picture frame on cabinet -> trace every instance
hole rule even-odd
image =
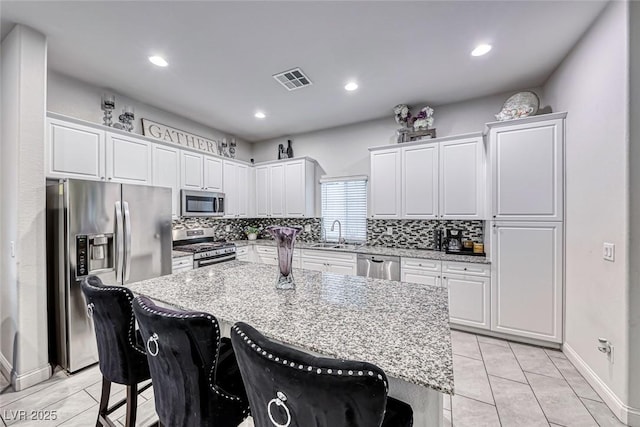
[[[397,143],[411,142],[418,141],[426,139],[432,139],[436,138],[436,128],[433,128],[425,130],[414,130],[411,128],[402,128],[397,131],[398,135]]]

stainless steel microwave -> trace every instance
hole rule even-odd
[[[225,196],[224,193],[200,191],[181,190],[181,216],[186,217],[216,217],[224,215]]]

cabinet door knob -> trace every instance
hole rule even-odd
[[[112,177],[109,177],[108,180],[112,180]]]
[[[104,180],[105,180],[105,177],[103,176],[99,179]]]

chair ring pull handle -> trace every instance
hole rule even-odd
[[[287,399],[283,392],[277,392],[278,397],[271,400],[268,404],[268,412],[269,418],[275,427],[288,427],[291,422],[291,415],[289,410],[285,403],[286,399]],[[287,414],[287,419],[284,424],[280,424],[275,421],[271,412],[271,406],[274,402],[278,406],[282,406]]]
[[[92,318],[93,318],[94,308],[95,307],[93,303],[89,303],[87,306],[87,312],[89,317]]]
[[[147,340],[146,347],[148,354],[154,357],[158,355],[159,349],[158,342],[157,344],[158,339],[158,335],[155,333]],[[155,350],[152,350],[151,345],[152,343],[155,347]]]

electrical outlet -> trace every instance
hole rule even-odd
[[[310,224],[306,224],[304,227],[304,231],[307,232],[311,232],[311,226]]]
[[[612,243],[607,243],[606,241],[603,245],[603,259],[614,262],[615,258],[615,245]]]
[[[393,228],[391,227],[387,227],[386,232],[387,235],[392,236],[393,234]]]
[[[227,232],[231,232],[231,225],[226,225],[225,227],[225,231]]]

